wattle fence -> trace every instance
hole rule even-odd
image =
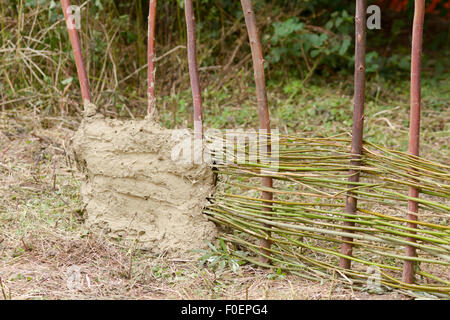
[[[346,285],[375,290],[390,290],[394,288],[407,292],[420,291],[446,297],[450,294],[450,228],[448,224],[450,217],[450,165],[419,158],[420,118],[420,77],[423,25],[425,10],[425,0],[416,0],[412,35],[410,137],[408,153],[392,150],[363,141],[365,86],[366,20],[367,0],[356,0],[355,29],[355,59],[353,133],[329,137],[294,135],[283,135],[278,138],[279,156],[276,167],[256,161],[225,163],[215,162],[220,177],[218,191],[211,200],[212,204],[204,210],[210,219],[225,227],[222,239],[230,243],[229,254],[260,266],[288,270],[305,278],[319,280],[332,279]],[[252,51],[260,126],[268,134],[257,142],[260,149],[263,145],[271,155],[272,140],[268,103],[265,84],[263,52],[251,0],[241,0]],[[194,10],[191,0],[184,0],[188,35],[187,49],[194,108],[195,137],[203,137],[201,91],[197,67]],[[85,108],[89,106],[91,99],[88,82],[76,29],[71,24],[69,0],[61,0],[75,57]],[[154,71],[154,35],[157,0],[150,0],[148,56],[148,109],[151,116],[155,108]],[[250,160],[252,151],[246,145],[243,151]],[[430,10],[443,1],[433,1]],[[394,1],[402,6],[406,1]],[[206,140],[215,138],[206,136]]]

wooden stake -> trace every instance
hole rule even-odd
[[[358,166],[360,162],[362,150],[364,115],[365,89],[365,70],[366,40],[366,12],[367,4],[366,0],[356,0],[355,29],[355,60],[354,83],[354,108],[353,115],[352,138],[351,150],[352,156],[351,165]],[[345,212],[351,214],[355,214],[357,210],[357,200],[350,191],[346,198],[346,207]],[[352,243],[343,243],[341,247],[341,253],[350,256],[352,255]],[[360,173],[358,170],[350,170],[349,182],[358,182]],[[340,258],[340,267],[349,269],[351,266],[351,260],[344,258]],[[343,237],[343,241],[353,241],[352,237]],[[345,222],[344,225],[349,226],[354,226],[354,222]]]
[[[252,5],[251,0],[241,0],[241,3],[245,18],[246,25],[251,48],[253,64],[259,115],[259,120],[260,128],[268,134],[259,136],[261,148],[261,139],[265,138],[269,139],[270,133],[270,120],[267,95],[264,71],[264,61],[261,42],[259,36],[255,16]],[[272,178],[268,177],[262,177],[262,187],[272,188],[273,186]],[[262,191],[262,198],[265,200],[272,200],[273,196],[272,192]],[[260,246],[264,248],[270,248],[271,242],[267,239],[261,239]],[[265,201],[263,211],[272,212],[271,203]],[[260,256],[260,261],[264,263],[268,263],[268,257]],[[267,154],[270,155],[271,151],[270,143],[266,140],[267,148]],[[270,255],[270,251],[266,250],[263,252],[267,255]]]
[[[194,110],[194,134],[196,139],[201,139],[203,134],[202,117],[202,103],[201,90],[199,80],[198,66],[197,62],[196,43],[195,22],[195,18],[194,13],[193,4],[192,0],[185,0],[185,11],[187,30],[187,40],[188,62],[189,66],[190,82],[192,91]]]
[[[92,101],[89,85],[88,78],[81,51],[81,46],[77,30],[76,31],[75,21],[74,17],[71,12],[71,6],[69,0],[61,0],[61,3],[65,19],[72,48],[74,54],[77,72],[78,75],[84,106]]]
[[[148,100],[148,114],[150,114],[154,108],[156,100],[155,93],[155,69],[154,65],[155,51],[154,47],[155,45],[155,30],[156,16],[157,0],[150,0],[149,3],[148,29],[148,38],[147,55],[148,65],[147,76],[148,80],[147,82],[148,88],[147,92]]]
[[[410,110],[410,123],[409,146],[409,153],[415,156],[419,156],[420,126],[421,89],[421,62],[422,48],[423,28],[425,8],[425,0],[415,0],[415,8],[413,25],[412,40],[411,67]],[[412,284],[414,281],[414,261],[410,261],[404,260],[402,280],[407,283]],[[418,204],[415,200],[408,200],[408,209],[411,213],[406,216],[410,220],[417,220]],[[416,256],[416,251],[415,247],[407,245],[405,250],[406,255],[410,257]],[[409,187],[409,197],[419,198],[419,190],[414,187]],[[408,227],[417,229],[417,225],[413,223],[408,223]],[[415,242],[414,238],[408,237],[407,240]]]

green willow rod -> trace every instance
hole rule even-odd
[[[354,193],[360,195],[357,199],[368,200],[368,198],[394,200],[397,201],[405,201],[405,202],[409,200],[408,196],[397,193],[376,187],[374,191],[378,191],[389,194],[394,194],[392,196],[388,196],[384,195],[371,193],[362,191],[358,189],[354,189]],[[269,190],[273,193],[284,194],[293,194],[303,196],[320,197],[324,197],[332,199],[336,199],[338,197],[335,195],[330,195],[299,192],[288,190],[281,190],[273,188]],[[431,207],[437,208],[442,210],[447,211],[448,206],[442,205],[436,202],[431,201],[423,199],[418,199],[420,204]],[[255,187],[250,185],[246,185],[234,183],[222,183],[228,185],[238,187],[246,189],[252,189],[260,191],[264,191],[268,190],[260,187]],[[345,192],[349,189],[336,187],[334,188]],[[401,197],[397,198],[394,195],[398,195]],[[361,196],[363,196],[368,197],[367,199]]]
[[[436,251],[445,253],[449,250],[428,246],[414,242],[396,238],[383,236],[370,236],[358,234],[354,238],[372,241],[390,243],[398,243],[410,245],[428,252],[433,255],[442,256],[434,252]],[[265,219],[255,219],[251,221],[254,221],[264,223],[273,227],[281,226],[290,229],[283,231],[292,234],[296,234],[296,231],[289,231],[292,229],[298,230],[302,230],[335,235],[342,236],[346,236],[348,233],[343,232],[328,230],[313,228],[297,226],[289,225],[278,223],[272,222]],[[226,220],[232,220],[248,226],[262,230],[269,229],[258,225],[248,221],[237,218],[232,218],[219,215]]]
[[[390,169],[385,169],[377,171],[377,177],[383,180],[391,181],[386,178],[382,175],[388,173],[397,175],[403,178],[406,177],[411,179],[412,181],[406,181],[391,179],[400,184],[406,185],[410,185],[414,181],[416,186],[423,188],[435,188],[436,186],[448,189],[450,188],[450,186],[444,183],[426,179],[424,178],[415,179],[415,176]],[[366,173],[373,174],[376,172],[373,167],[376,166],[380,168],[385,168],[374,163],[368,163],[372,166],[370,167],[361,166],[361,171]],[[290,167],[282,165],[280,169],[287,168],[292,168],[291,170],[295,171],[294,168],[302,168],[306,171],[310,171],[313,172],[318,171],[319,167],[300,166],[296,167],[290,166]],[[326,166],[334,166],[334,169],[340,170],[341,169],[355,169],[351,166],[340,165],[339,167],[333,164],[325,165]],[[295,173],[280,171],[282,172],[277,172],[277,176],[272,176],[274,177],[286,175],[295,175]],[[256,163],[255,167],[270,167],[266,165],[262,166]],[[343,181],[328,181],[335,183],[346,183]],[[421,181],[428,183],[429,185],[417,183]],[[321,163],[316,163],[314,164],[318,165]],[[246,164],[250,167],[252,165]],[[240,170],[243,170],[241,166]],[[263,175],[261,172],[259,175]],[[344,177],[344,175],[341,176]]]
[[[310,224],[315,225],[331,227],[335,227],[336,226],[330,223],[318,222],[297,216],[293,219],[287,219],[278,215],[278,212],[273,211],[276,213],[270,217],[271,220],[275,220],[289,222],[301,222]],[[245,208],[231,205],[220,204],[216,204],[221,208],[231,210],[229,211],[243,212],[248,213],[252,217],[260,218],[265,216],[261,213],[265,212],[262,210],[253,209],[249,208]],[[370,230],[362,227],[350,226],[346,226],[341,228],[350,230],[366,232],[375,232],[378,230]]]
[[[346,232],[336,231],[311,227],[302,226],[294,225],[272,221],[262,218],[257,218],[253,217],[250,221],[259,222],[272,227],[281,227],[286,229],[284,230],[297,230],[315,232],[323,234],[328,234],[342,236],[346,237],[350,233]],[[377,236],[371,236],[358,233],[360,234],[355,234],[354,238],[361,240],[376,241],[381,241],[385,240],[386,244],[391,242],[395,243],[398,242],[413,246],[424,250],[431,251],[437,251],[447,253],[449,248],[442,248],[442,249],[421,244],[418,244],[412,241],[408,241],[385,236],[381,235]],[[244,223],[254,227],[258,228],[258,226],[251,223],[247,221],[249,220],[244,221],[240,219],[232,218],[242,223]],[[248,215],[234,212],[233,215],[241,218],[248,219],[249,217]],[[450,261],[450,256],[448,257],[440,255],[440,257]],[[368,229],[363,233],[368,233],[369,231]],[[395,234],[394,230],[390,232]],[[228,214],[233,212],[232,209]],[[426,237],[420,237],[419,239],[424,238]]]
[[[388,182],[390,178],[392,179],[400,184],[410,183],[414,183],[419,186],[427,187],[427,186],[436,188],[436,187],[444,189],[448,189],[448,191],[441,191],[448,194],[450,192],[449,185],[441,179],[437,180],[438,179],[435,177],[430,177],[436,179],[436,180],[430,180],[425,178],[415,179],[413,175],[399,173],[391,170],[387,169],[376,174],[378,178]],[[407,181],[402,180],[398,180],[384,176],[389,174],[396,176],[400,178],[407,178]],[[419,183],[422,181],[424,183]]]
[[[286,208],[278,206],[273,206],[274,212],[277,214],[272,217],[272,219],[282,220],[284,216],[295,218],[298,218],[294,221],[302,221],[307,222],[312,224],[316,224],[317,222],[302,217],[304,216],[308,216],[311,218],[338,221],[347,221],[354,222],[360,224],[373,226],[379,224],[380,224],[401,229],[408,231],[416,231],[420,233],[425,233],[439,237],[443,237],[448,238],[450,235],[445,233],[430,230],[418,229],[412,229],[408,227],[400,225],[396,225],[382,220],[370,218],[371,221],[364,221],[360,219],[350,219],[310,214],[305,212],[301,214],[295,213],[289,213],[285,211],[299,211],[304,209],[296,208]],[[250,204],[243,201],[238,201],[234,200],[232,201],[228,201],[222,202],[223,204],[228,203],[233,203],[244,204],[250,208],[260,207],[264,206],[259,203],[254,203]],[[443,243],[450,244],[450,237],[447,241]],[[214,202],[215,205],[220,205],[220,202]],[[356,216],[360,218],[362,217],[367,218],[366,216]],[[330,227],[335,227],[335,225],[329,224]],[[334,214],[335,212],[331,211],[328,213]],[[236,208],[241,208],[243,207],[233,206]],[[262,212],[257,210],[253,209],[256,212]]]
[[[375,253],[381,256],[385,256],[389,257],[394,258],[401,261],[406,260],[420,262],[434,264],[438,264],[446,266],[450,266],[450,262],[447,262],[438,260],[434,260],[422,257],[411,257],[403,255],[389,254],[391,253],[386,252],[382,252],[368,248],[366,250],[370,252]]]
[[[297,222],[295,221],[302,222],[317,225],[322,225],[335,228],[336,226],[335,224],[319,222],[305,218],[298,214],[289,214],[289,215],[284,212],[280,212],[274,210],[275,214],[269,218],[271,219],[284,221]],[[255,215],[253,216],[263,217],[263,210],[260,210],[252,208],[239,206],[230,204],[220,203],[216,203],[215,205],[226,209],[235,210],[242,210]],[[327,220],[333,220],[342,221],[349,220],[362,224],[373,225],[374,222],[363,221],[356,219],[347,219],[328,217],[321,216],[320,218]],[[348,230],[370,231],[362,227],[350,226]],[[288,215],[289,219],[284,218]],[[293,221],[292,218],[296,218]],[[373,231],[377,230],[372,230]]]
[[[308,193],[292,191],[288,190],[281,190],[273,188],[269,188],[257,187],[249,185],[246,185],[235,183],[222,182],[223,184],[236,187],[261,191],[268,191],[279,194],[287,194],[304,196],[319,197],[324,197],[324,195],[320,195],[312,193]],[[392,196],[380,195],[375,195],[371,193],[366,192],[362,192],[358,190],[354,192],[362,195],[379,199],[381,198],[393,200],[399,200],[399,199]],[[332,195],[328,196],[325,196],[325,198],[336,199],[336,197]]]
[[[376,218],[364,215],[350,215],[343,212],[336,211],[332,211],[314,208],[308,207],[305,206],[326,207],[330,207],[341,208],[345,206],[342,204],[320,203],[312,203],[292,202],[288,202],[279,200],[275,203],[283,204],[287,206],[297,206],[302,207],[302,209],[306,211],[311,211],[326,214],[330,214],[342,216],[347,217],[354,217],[360,219],[374,219]],[[238,197],[246,199],[253,201],[257,201],[257,198],[251,198],[243,196],[239,196],[227,194],[224,194],[224,196],[229,197]],[[399,222],[400,221],[406,222],[404,219],[400,218]],[[426,225],[433,225],[431,224],[423,223]],[[292,210],[294,208],[287,207]],[[440,227],[440,224],[435,226]],[[390,216],[385,216],[388,217]]]
[[[289,190],[282,190],[273,188],[269,190],[274,193],[281,194],[286,194],[302,196],[306,196],[319,198],[338,199],[342,199],[342,197],[337,197],[333,195],[326,196],[322,194],[309,193],[293,191]],[[408,201],[405,199],[399,199],[392,196],[383,195],[364,192],[356,189],[355,193],[361,196],[354,195],[358,199],[369,201],[368,198],[371,198],[378,200],[382,199],[400,201]],[[253,190],[263,191],[264,189],[260,187],[256,187],[249,185],[245,185],[234,183],[227,183],[223,182],[222,184],[237,187]],[[366,196],[367,198],[363,197],[362,196]],[[343,188],[340,189],[343,190]]]
[[[405,233],[381,227],[379,223],[394,228],[410,231],[408,227],[406,227],[378,220],[372,221],[363,221],[355,219],[346,219],[329,217],[319,216],[320,217],[315,216],[314,218],[319,219],[337,221],[349,221],[357,223],[361,225],[366,225],[390,233],[398,235],[404,235]],[[334,228],[335,224],[329,223],[318,222],[296,215],[289,215],[290,219],[286,219],[282,214],[275,210],[276,216],[270,218],[277,221],[292,222],[301,222],[313,225],[320,225]],[[441,233],[427,230],[419,229],[418,233],[434,235],[441,238],[429,238],[424,236],[418,235],[415,238],[432,243],[438,243],[446,245],[450,244],[450,239],[448,234]],[[230,209],[243,210],[256,217],[262,217],[259,210],[231,206],[232,208],[222,205],[218,205],[225,209]],[[369,229],[362,227],[346,227],[345,229],[371,233],[378,231],[374,229]],[[444,249],[450,250],[448,247],[444,247]],[[225,213],[227,211],[221,211]]]
[[[448,212],[450,212],[450,206],[445,205],[435,202],[420,198],[405,195],[391,191],[390,191],[383,189],[376,189],[379,190],[379,191],[397,196],[401,199],[415,201],[421,204],[436,207],[443,209]]]
[[[245,260],[250,263],[261,267],[268,268],[274,268],[274,266],[270,264],[266,263],[262,263],[255,259],[251,259],[250,257],[242,256],[238,255],[234,253],[230,253],[235,257],[242,260]],[[293,266],[286,266],[282,270],[292,271],[296,271],[300,270],[303,272],[307,272],[310,274],[316,274],[310,270],[307,266],[304,267],[300,266],[294,262],[291,263],[283,261],[283,264],[287,263]],[[320,282],[321,278],[312,276],[308,276],[303,273],[302,272],[301,277],[311,280]],[[259,250],[249,247],[249,251],[250,250],[259,256],[261,255],[265,255],[265,253]],[[282,260],[277,259],[266,255],[267,258],[271,261],[277,261],[281,262]],[[224,239],[224,240],[229,242],[233,242],[232,240]],[[271,248],[269,251],[273,251]]]
[[[338,211],[329,211],[317,209],[309,210],[309,208],[301,207],[298,206],[292,207],[292,203],[288,206],[274,205],[272,206],[274,210],[277,214],[277,216],[305,216],[309,216],[312,218],[318,218],[331,219],[341,221],[346,218],[333,217],[309,213],[305,211],[313,211],[320,212],[326,214],[333,214],[344,215]],[[251,207],[262,207],[265,205],[258,203],[254,202],[250,203],[242,200],[231,199],[225,198],[218,196],[213,203],[228,203],[226,202],[236,203],[244,205]],[[375,219],[370,217],[360,215],[355,217],[354,221],[361,221],[356,218]],[[288,213],[288,211],[292,212],[292,211],[301,213]],[[317,204],[307,204],[309,205],[313,205],[317,206]],[[344,207],[342,205],[338,207]]]
[[[322,204],[307,202],[288,202],[280,200],[274,200],[270,202],[276,203],[289,205],[302,206],[306,206],[310,205],[315,206],[321,206],[334,207],[339,208],[344,206],[343,204],[327,203],[320,203]],[[232,194],[228,193],[223,193],[225,194],[219,194],[219,196],[224,196],[233,198],[237,198],[244,199],[252,201],[258,201],[258,198],[254,198],[245,196]]]
[[[267,229],[260,225],[255,224],[254,222],[257,222],[272,226],[273,227],[283,227],[288,229],[284,231],[294,234],[297,230],[304,231],[315,232],[323,234],[328,234],[340,236],[347,236],[351,233],[324,229],[288,224],[275,222],[265,219],[255,218],[251,220],[246,219],[245,218],[245,215],[233,213],[234,218],[228,217],[225,219],[230,220],[237,221],[240,223],[262,230]],[[379,238],[374,236],[370,236],[362,234],[355,234],[355,238],[360,240],[377,241],[383,241]],[[385,243],[390,243],[389,238],[384,240]],[[236,219],[236,216],[241,217]],[[226,212],[229,214],[231,212]],[[420,245],[416,245],[419,247]],[[245,220],[241,219],[244,218]]]
[[[360,262],[364,264],[375,266],[388,269],[395,271],[401,271],[401,268],[399,267],[392,266],[375,263],[358,259],[353,257],[348,257],[355,261]],[[296,244],[312,250],[311,248],[317,249],[321,249],[320,248],[308,245],[304,243],[300,242],[297,241],[291,238],[284,236],[287,239],[288,243],[296,242]],[[246,243],[247,246],[255,248],[260,248],[260,247],[253,244],[245,241],[241,239],[238,240],[242,244]],[[312,259],[311,258],[304,257],[305,259],[307,258],[308,261],[314,261],[317,263],[324,264],[325,262]],[[346,256],[344,255],[343,255],[338,252],[332,251],[337,257]],[[321,252],[326,251],[328,254],[330,250],[323,249]],[[329,267],[331,268],[335,268],[335,266],[330,264]],[[281,263],[285,263],[283,260],[279,261]]]
[[[446,165],[443,163],[441,163],[429,160],[425,158],[415,156],[411,154],[404,152],[396,150],[392,150],[376,144],[369,142],[364,142],[367,144],[385,153],[390,154],[397,158],[396,161],[411,163],[411,161],[426,164],[432,165],[438,167],[442,167],[448,170],[450,170],[450,165]],[[374,154],[372,155],[376,156],[379,154]]]
[[[361,212],[372,215],[385,218],[385,219],[389,220],[393,220],[406,223],[413,221],[414,220],[409,220],[405,218],[401,218],[397,217],[384,215],[380,213],[376,213],[376,212],[360,208],[358,210]],[[436,229],[443,229],[450,230],[450,226],[446,226],[434,224],[423,221],[418,221],[417,224],[420,225]]]
[[[330,183],[339,184],[348,184],[353,186],[364,187],[372,187],[375,185],[384,185],[379,183],[373,184],[375,183],[359,182],[348,182],[343,179],[341,180],[333,180],[329,179],[319,178],[312,176],[298,175],[295,173],[288,172],[290,173],[279,172],[281,173],[272,173],[268,175],[276,179],[284,179],[284,180],[288,177],[294,179],[295,182],[299,180],[303,181],[316,182]],[[245,172],[254,177],[260,177],[265,174],[257,173]],[[234,172],[224,171],[220,171],[220,173],[231,174],[235,174]],[[344,176],[339,176],[344,178],[350,176],[349,174]],[[328,186],[330,185],[325,185]]]
[[[355,276],[360,277],[366,280],[370,275],[352,270],[339,268],[333,265],[322,262],[303,256],[297,254],[297,256],[301,256],[301,258],[314,264],[322,267],[328,269],[335,269],[347,274],[351,276]],[[433,291],[437,290],[441,291],[446,292],[447,288],[444,288],[436,286],[425,286],[421,285],[417,287],[405,286],[399,286],[394,283],[402,283],[395,279],[396,280],[392,283],[385,281],[381,280],[381,283],[393,287],[407,288],[420,290],[425,289],[425,291]],[[241,239],[231,238],[233,239],[223,239],[227,241],[234,240],[233,242],[239,243],[247,246],[254,247],[253,252],[258,253],[257,246],[256,246],[248,242],[246,242]],[[381,276],[382,275],[389,279],[394,279],[383,272],[381,272]],[[417,272],[425,277],[426,273],[422,272]],[[394,268],[398,271],[402,270],[399,268]],[[285,263],[285,261],[281,259],[281,263]],[[277,266],[280,267],[283,269],[283,266]],[[441,282],[446,283],[445,280]],[[353,282],[356,279],[352,279]],[[244,257],[239,256],[240,258]]]
[[[256,232],[250,229],[242,227],[239,223],[237,223],[230,219],[227,219],[225,215],[218,215],[217,212],[212,212],[206,209],[205,213],[210,215],[209,219],[217,223],[222,224],[228,224],[232,226],[236,229],[244,232],[255,237],[260,239],[263,238],[263,239],[268,238],[268,234],[259,234]],[[257,227],[256,230],[258,230]]]
[[[392,266],[377,264],[379,263],[374,263],[364,260],[358,259],[359,261],[357,262],[360,262],[364,264],[369,265],[377,266],[381,268],[389,269],[399,271],[402,269],[400,267],[396,267]],[[289,241],[295,242],[299,242],[294,239],[289,239]],[[446,288],[446,289],[450,291],[450,288]],[[352,260],[357,261],[356,259],[352,259]],[[333,265],[332,267],[334,267]]]
[[[366,163],[373,167],[373,166],[381,168],[383,173],[393,173],[402,177],[406,177],[414,180],[418,180],[426,182],[435,185],[441,186],[445,188],[450,188],[450,185],[441,182],[440,184],[436,181],[426,179],[406,172],[402,172],[391,169],[394,164],[391,164],[391,168],[382,166],[378,164],[375,162],[370,161],[366,161]],[[431,177],[438,178],[440,178],[435,176],[437,175],[429,175],[421,173],[423,174],[421,175],[425,175]]]
[[[398,159],[394,159],[390,158],[382,159],[381,155],[374,156],[371,157],[365,156],[363,161],[366,162],[371,161],[376,164],[376,163],[389,165],[390,163],[394,167],[401,169],[401,171],[405,171],[410,172],[412,167],[418,171],[418,173],[444,179],[449,180],[449,174],[443,170],[438,168],[425,165],[420,163],[414,162],[405,163]],[[387,167],[385,168],[389,169],[392,167]]]
[[[247,177],[252,178],[265,175],[266,176],[270,176],[277,180],[281,180],[288,181],[288,178],[303,178],[301,177],[310,178],[314,178],[315,176],[293,173],[285,174],[287,173],[282,173],[283,175],[273,173],[267,174],[269,173],[258,173],[257,171],[253,172],[248,170],[238,169],[235,171],[230,171],[224,170],[220,168],[219,170],[220,174],[232,176],[234,175],[238,175],[241,177]],[[321,176],[325,176],[329,178],[334,177],[338,178],[338,181],[342,181],[351,175],[345,174],[338,175],[332,174],[322,173]],[[234,168],[229,167],[232,169]],[[336,180],[331,180],[334,181]]]
[[[399,259],[404,257],[396,253],[399,251],[393,251],[392,255],[386,252],[387,247],[382,247],[373,245],[366,243],[354,241],[352,243],[355,247],[364,248],[371,247],[385,250],[381,252],[381,256],[396,257]],[[304,237],[313,238],[318,240],[322,240],[331,241],[339,244],[343,243],[343,240],[336,238],[332,238],[319,236],[315,234],[305,233],[300,234]],[[276,229],[273,229],[277,234],[281,236],[285,234],[285,233],[289,234],[298,235],[298,234],[294,232],[290,232],[284,229],[280,230]],[[424,258],[417,258],[417,261],[429,262],[433,262],[437,260],[432,260]],[[280,243],[280,239],[274,237],[274,244],[278,245]],[[435,263],[448,264],[444,262],[437,262]],[[285,244],[292,246],[292,244],[288,244],[285,240]],[[380,251],[372,250],[375,252],[379,252]]]

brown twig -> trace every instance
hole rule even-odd
[[[155,34],[156,12],[157,0],[150,0],[149,5],[148,28],[148,47],[147,52],[148,68],[147,72],[148,80],[148,88],[147,92],[148,98],[148,114],[150,114],[154,108],[156,100],[155,93],[155,69],[154,65],[155,51],[154,47],[155,43]]]
[[[366,44],[366,14],[367,0],[356,0],[355,31],[355,56],[354,91],[354,107],[353,116],[352,139],[351,147],[352,159],[350,163],[353,166],[359,166],[362,150],[363,134],[364,112],[365,88],[365,66]],[[348,192],[346,199],[346,205],[345,212],[351,214],[355,214],[357,210],[357,201],[352,192]],[[350,237],[343,237],[344,242],[341,247],[341,253],[351,257],[353,247],[351,242],[354,240]],[[352,169],[348,171],[350,175],[348,181],[352,183],[359,181],[359,177],[360,171]],[[351,266],[351,260],[343,257],[340,257],[340,267],[349,269]],[[344,226],[354,226],[354,222],[345,222]]]
[[[5,287],[3,283],[1,276],[0,279],[0,285],[2,292],[2,293],[4,300],[6,300],[11,299],[11,295],[9,295],[9,298],[7,295],[5,291]]]
[[[67,27],[69,36],[73,51],[75,59],[77,72],[78,74],[81,90],[83,101],[84,104],[92,102],[89,86],[88,78],[81,51],[81,46],[77,30],[73,24],[73,16],[71,16],[71,6],[69,0],[61,0],[61,3]]]
[[[30,246],[26,243],[25,244],[24,237],[22,237],[21,240],[23,247],[25,251],[32,251],[32,247]]]
[[[52,173],[53,187],[53,191],[57,190],[56,189],[56,161],[54,159],[54,155],[52,158],[53,165],[52,163]]]
[[[425,6],[425,0],[415,0],[415,7],[413,27],[412,49],[411,58],[411,81],[410,122],[409,145],[409,153],[415,156],[419,156],[420,126],[421,89],[421,81],[420,77],[421,67],[422,41]],[[414,261],[404,260],[402,280],[407,283],[412,284],[414,281]],[[414,221],[417,220],[418,204],[415,200],[408,200],[408,209],[411,213],[408,214],[407,218]],[[416,257],[416,250],[414,246],[406,245],[405,252],[408,257]],[[419,192],[418,188],[411,186],[409,189],[409,196],[415,198],[419,198]],[[417,225],[413,223],[408,223],[408,227],[417,229]],[[411,237],[407,237],[407,241],[416,241]]]
[[[185,11],[187,31],[187,44],[188,58],[190,81],[192,92],[193,101],[194,109],[194,133],[196,138],[201,138],[203,134],[202,121],[202,101],[201,92],[198,69],[196,46],[195,21],[195,18],[192,0],[185,0]]]
[[[264,139],[268,139],[270,135],[270,120],[264,70],[264,61],[261,42],[259,36],[255,16],[252,5],[251,0],[241,0],[241,3],[245,18],[246,25],[251,48],[253,64],[259,115],[259,125],[261,129],[266,131],[267,135]],[[262,186],[268,188],[272,188],[272,177],[262,177]],[[262,196],[263,200],[272,200],[273,196],[272,192],[262,191]],[[270,248],[271,242],[267,239],[261,239],[260,242],[261,247],[266,248]],[[272,208],[271,203],[267,203],[262,209],[267,212],[272,212]],[[271,154],[271,147],[269,141],[265,141],[267,155]],[[259,258],[261,262],[268,263],[268,258],[261,255]],[[270,256],[270,252],[266,250],[264,253]],[[261,135],[259,139],[263,139],[263,137]]]

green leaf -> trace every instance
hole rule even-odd
[[[213,246],[215,245],[213,245],[208,241],[207,240],[207,244],[211,249],[212,250],[215,252],[217,252],[217,249]]]
[[[347,51],[351,43],[350,39],[346,38],[348,39],[345,39],[342,43],[339,51],[339,55],[343,56]]]
[[[73,81],[73,77],[68,77],[70,78],[67,78],[61,81],[62,86],[63,85],[66,85],[72,82]]]
[[[316,49],[312,50],[310,54],[312,58],[314,58],[318,56],[322,51],[319,49]]]
[[[96,6],[100,9],[98,10],[103,10],[103,6],[100,0],[96,0],[95,2],[95,6]]]
[[[319,40],[322,42],[320,43],[324,43],[328,38],[328,35],[326,33],[322,33],[319,37]]]
[[[221,247],[224,252],[225,253],[229,252],[228,251],[225,243],[223,239],[218,240],[220,241],[220,243]]]
[[[219,260],[219,256],[214,256],[210,257],[207,261],[209,262],[209,266],[211,267],[215,265],[216,265]]]
[[[239,264],[235,261],[234,260],[230,260],[229,263],[230,266],[232,271],[235,273],[237,273],[238,272],[240,268]]]
[[[293,17],[283,22],[279,22],[274,24],[274,38],[278,40],[278,37],[282,39],[287,37],[293,33],[294,33],[303,29],[304,25],[305,24],[301,23],[297,17]]]

